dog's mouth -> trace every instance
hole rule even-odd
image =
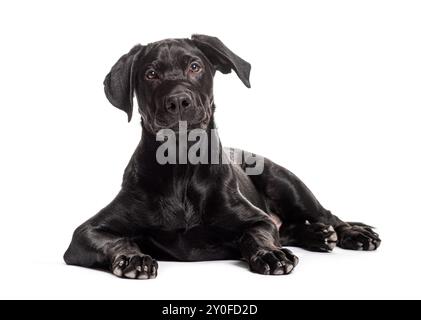
[[[153,122],[152,129],[155,134],[164,129],[171,130],[176,134],[183,130],[190,131],[195,129],[199,129],[206,130],[208,126],[210,121],[211,115],[207,108],[204,106],[199,107],[202,111],[197,117],[193,119],[183,119],[180,117],[177,119],[169,121],[165,119],[161,119],[155,115]]]
[[[169,125],[164,123],[161,123],[157,121],[155,121],[153,130],[155,134],[157,134],[162,130],[170,130],[176,134],[178,134],[184,131],[185,132],[189,132],[193,130],[199,129],[200,130],[206,130],[208,126],[209,121],[205,119],[202,121],[191,123],[190,123],[186,121],[180,120],[176,122]]]

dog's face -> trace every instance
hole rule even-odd
[[[206,57],[194,44],[191,40],[166,40],[146,46],[144,57],[138,62],[135,91],[142,116],[151,131],[157,131],[163,128],[177,129],[179,121],[186,121],[190,128],[206,128],[212,113],[213,97],[212,90],[213,76],[215,71],[213,66]]]
[[[232,52],[219,39],[207,36],[196,35],[189,39],[169,39],[149,44],[145,46],[137,45],[131,51],[120,58],[107,76],[104,82],[106,96],[113,105],[127,113],[130,122],[133,108],[133,95],[136,94],[140,112],[146,130],[155,133],[164,128],[177,129],[179,121],[186,121],[189,129],[199,128],[206,129],[214,112],[213,95],[213,77],[217,69],[226,74],[234,70],[246,86],[250,87],[249,81],[250,65]]]

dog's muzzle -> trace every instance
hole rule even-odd
[[[162,98],[155,102],[157,106],[153,123],[154,123],[155,131],[165,128],[172,129],[178,128],[179,121],[186,121],[190,129],[195,128],[206,128],[210,118],[210,110],[209,101],[203,101],[199,94],[192,92],[189,88],[178,86],[172,90]]]
[[[188,111],[188,109],[192,107],[193,101],[193,99],[191,93],[186,91],[187,92],[180,92],[174,93],[166,97],[164,101],[164,106],[168,113],[176,115],[179,115],[181,119],[183,115],[183,114]]]

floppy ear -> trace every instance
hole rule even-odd
[[[136,61],[139,57],[142,51],[143,47],[142,45],[136,45],[126,54],[121,57],[114,65],[104,80],[104,90],[107,98],[111,104],[127,113],[129,123],[132,117],[133,107],[134,77],[135,72],[134,67]]]
[[[204,35],[199,35],[195,34],[197,35],[192,35],[192,39],[195,44],[207,57],[215,67],[216,69],[225,74],[230,73],[233,69],[237,74],[246,87],[250,88],[249,76],[250,76],[251,65],[246,61],[241,58],[234,53],[221,42],[218,38]]]

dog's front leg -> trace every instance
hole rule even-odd
[[[88,222],[78,228],[75,232],[71,243],[64,256],[65,263],[72,265],[77,265],[85,267],[109,269],[114,274],[119,277],[135,279],[149,279],[157,277],[158,263],[148,255],[142,253],[137,244],[129,238],[115,236],[105,231],[103,227],[95,226]]]
[[[231,189],[223,190],[216,206],[213,211],[223,213],[220,218],[217,214],[214,218],[222,225],[235,226],[236,231],[239,231],[238,246],[242,258],[247,261],[252,272],[268,275],[272,275],[289,274],[298,263],[298,258],[287,249],[282,248],[280,240],[279,231],[277,226],[271,219],[269,215],[253,204],[244,195],[238,186],[236,190]]]
[[[132,205],[127,195],[120,193],[112,203],[102,210],[95,216],[76,229],[69,247],[64,255],[64,259],[67,264],[81,266],[91,268],[99,268],[111,270],[114,275],[121,277],[135,279],[148,279],[155,278],[157,274],[158,265],[156,261],[142,252],[137,243],[133,241],[130,235],[135,233],[136,225],[131,218],[130,209]]]
[[[287,249],[281,248],[277,228],[271,221],[262,221],[256,223],[245,230],[240,240],[240,249],[242,256],[249,264],[250,270],[254,272],[267,275],[269,274],[274,275],[289,274],[298,263],[298,258]]]

